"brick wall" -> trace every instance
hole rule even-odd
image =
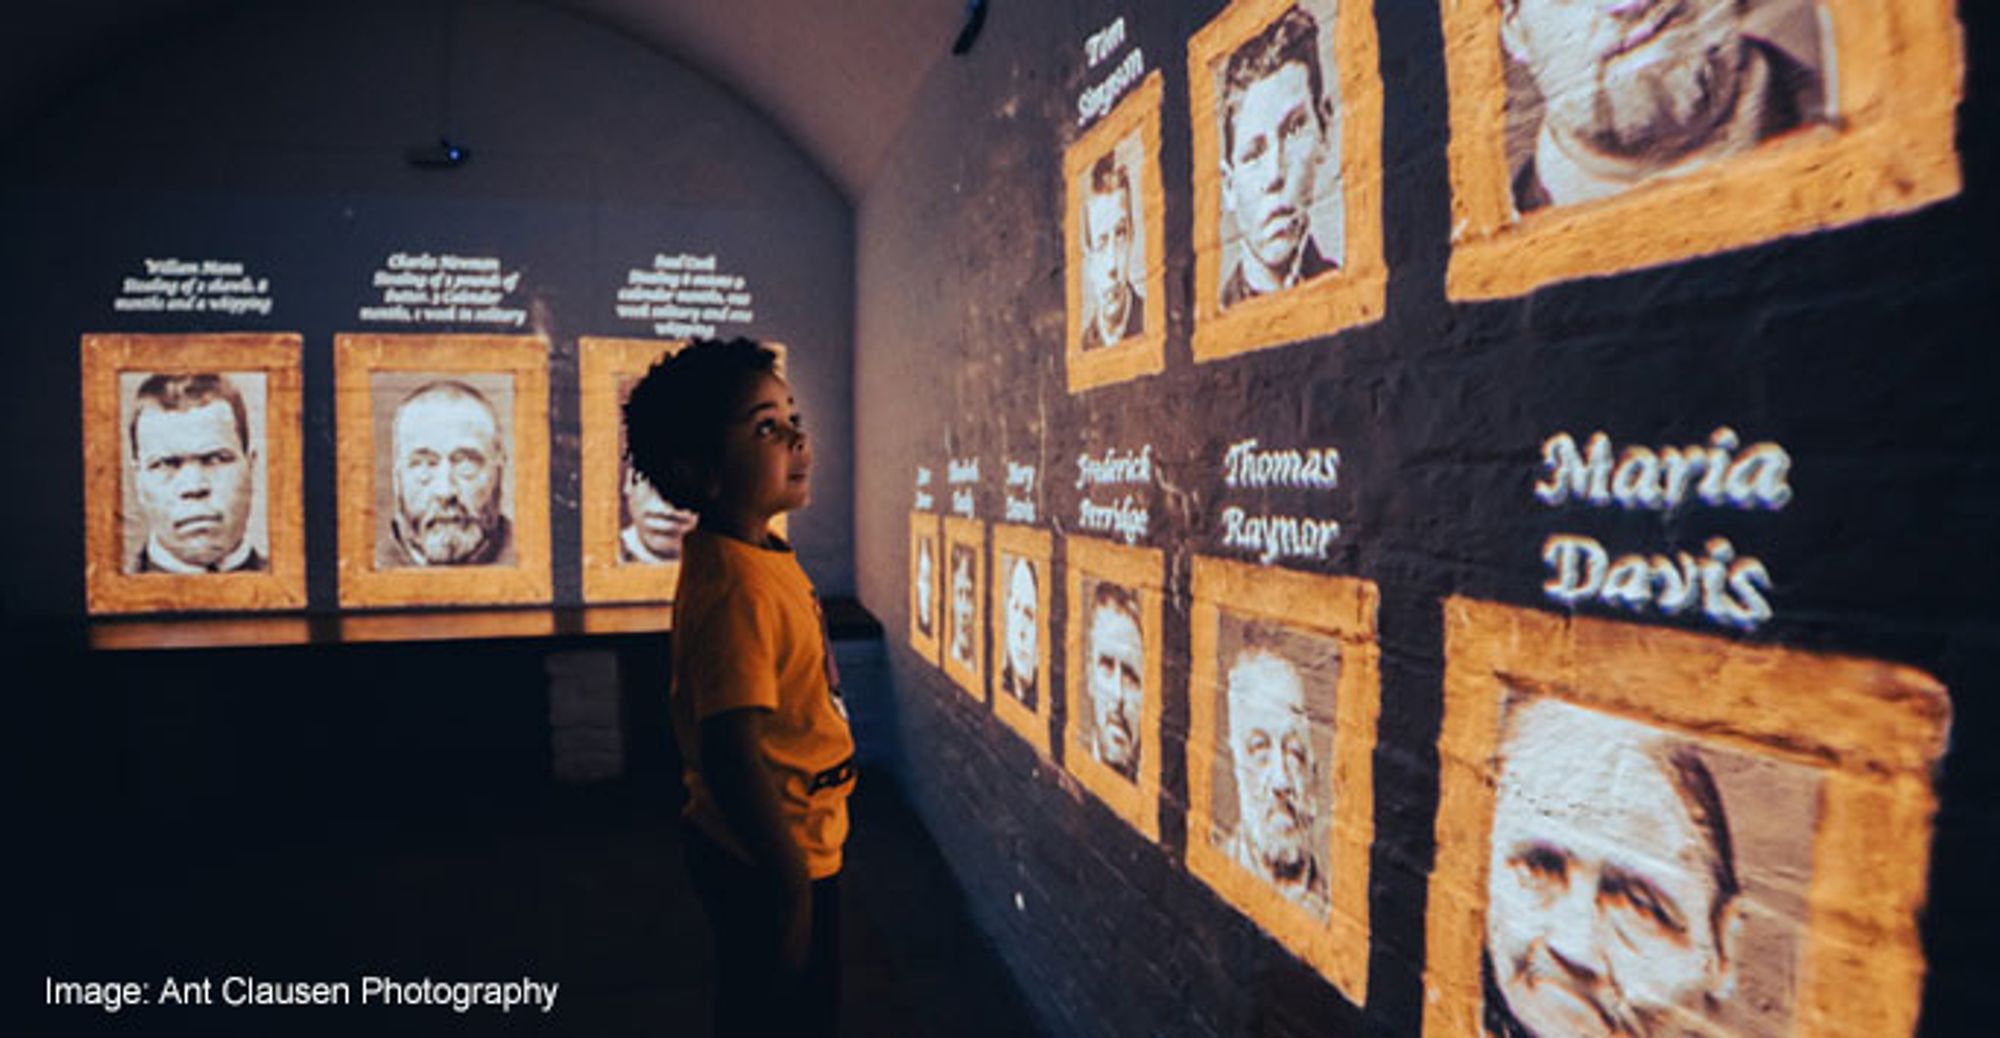
[[[1056,1034],[1456,1034],[1477,1031],[1488,828],[1502,829],[1535,764],[1519,704],[1549,696],[1695,749],[1728,806],[1755,937],[1738,946],[1751,986],[1797,985],[1768,1015],[1724,1005],[1722,1031],[1748,1035],[1790,1019],[1804,1032],[1958,1034],[1989,1001],[1976,939],[1993,908],[1975,878],[1994,827],[1992,767],[1969,751],[1996,723],[1981,695],[1997,659],[1985,590],[1999,573],[1983,543],[1995,509],[1992,362],[1982,347],[1996,252],[1976,231],[1993,219],[1993,12],[1960,10],[1967,75],[1950,145],[1962,186],[1951,199],[1868,220],[1847,211],[1743,245],[1729,236],[1810,213],[1814,191],[1783,179],[1707,206],[1675,195],[1619,212],[1632,241],[1697,223],[1678,258],[1550,278],[1537,287],[1469,290],[1454,266],[1454,179],[1445,42],[1458,36],[1440,4],[1380,2],[1370,14],[1380,80],[1381,311],[1272,347],[1199,361],[1214,275],[1201,261],[1206,145],[1194,138],[1188,53],[1207,25],[1237,17],[1216,4],[996,6],[973,53],[938,67],[859,215],[856,363],[857,569],[862,600],[890,628],[888,744],[896,768],[1032,1002]],[[1226,677],[1195,646],[1231,603],[1204,594],[1198,572],[1212,560],[1372,587],[1379,718],[1336,734],[1369,741],[1360,965],[1329,969],[1357,940],[1315,956],[1267,898],[1204,873],[1198,786],[1225,772],[1191,736]],[[1161,239],[1161,368],[1074,393],[1067,286],[1080,257],[1064,236],[1065,156],[1089,145],[1078,102],[1132,52],[1161,77],[1156,196],[1140,207]],[[967,490],[996,580],[1009,497],[1027,496],[1054,542],[1044,646],[1051,659],[1045,752],[1003,719],[985,676],[1002,664],[1003,623],[985,609],[977,695],[911,639],[912,539],[954,508],[954,490]],[[1138,810],[1155,839],[1084,780],[1070,580],[1081,541],[1119,541],[1089,514],[1129,492],[1150,517],[1133,547],[1157,551],[1157,796]],[[1656,508],[1537,499],[1549,440],[1605,433],[1614,451],[1702,445],[1722,426],[1788,459],[1783,505]],[[1661,604],[1656,576],[1643,603],[1553,597],[1557,536],[1697,570],[1717,537],[1768,572],[1768,618]],[[1339,449],[1338,487],[1245,493],[1225,482],[1228,447],[1254,437],[1263,447]],[[1326,556],[1259,559],[1227,541],[1226,507],[1340,522]],[[1741,773],[1803,767],[1812,825],[1762,824]],[[1550,275],[1611,231],[1544,220],[1527,268],[1489,276]],[[1148,449],[1152,472],[1120,486],[1078,485],[1091,460]],[[1225,351],[1299,320],[1301,304],[1220,333]],[[1112,54],[1093,67],[1085,41],[1124,16]],[[1861,843],[1845,825],[1865,803],[1885,827]],[[1803,894],[1769,877],[1789,855],[1808,876]],[[1003,485],[1008,461],[1039,468],[1032,491]],[[980,477],[952,484],[952,467],[976,460]],[[1824,912],[1866,919],[1844,932]]]

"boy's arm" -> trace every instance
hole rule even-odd
[[[810,882],[802,850],[786,828],[773,781],[760,756],[761,730],[770,711],[745,707],[713,715],[700,722],[701,772],[730,831],[741,841],[759,875],[770,880],[784,929],[779,936],[782,960],[794,969],[803,969],[807,957],[811,926]]]

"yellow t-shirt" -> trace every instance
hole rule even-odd
[[[854,782],[853,744],[819,605],[810,582],[788,547],[764,548],[697,528],[686,536],[674,610],[672,723],[686,766],[684,777],[689,794],[686,816],[722,845],[747,858],[742,844],[730,830],[703,779],[699,751],[701,720],[733,709],[756,708],[770,711],[762,726],[762,758],[771,775],[787,826],[803,852],[808,875],[815,880],[839,873],[848,823],[846,800]]]

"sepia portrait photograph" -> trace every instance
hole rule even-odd
[[[1902,75],[1921,63],[1949,70],[1960,61],[1947,2],[1940,23],[1937,0],[1886,6],[1861,0],[1500,0],[1488,5],[1446,5],[1452,106],[1452,160],[1463,260],[1454,262],[1453,298],[1502,296],[1549,281],[1659,264],[1909,208],[1955,193],[1958,176],[1949,123],[1956,82]],[[1856,108],[1840,98],[1840,87],[1883,80],[1905,86],[1945,86],[1938,96],[1891,87],[1878,105]],[[1565,246],[1536,255],[1501,247],[1510,236]]]
[[[986,530],[984,522],[949,515],[942,520],[947,563],[944,576],[943,668],[970,697],[983,702],[986,695],[986,643],[985,574]]]
[[[546,344],[541,339],[476,336],[340,336],[336,341],[342,504],[343,605],[492,604],[548,600],[551,580],[548,570]]]
[[[1927,873],[1923,852],[1906,868],[1880,869],[1867,848],[1884,845],[1927,848],[1935,800],[1929,777],[1943,749],[1950,712],[1944,689],[1921,671],[1878,661],[1732,641],[1729,637],[1451,598],[1445,601],[1446,659],[1444,718],[1438,738],[1442,776],[1427,931],[1425,1035],[1506,1038],[1600,1035],[1769,1037],[1834,1033],[1913,1034],[1923,965],[1915,921]],[[1884,775],[1900,776],[1895,803],[1883,801]]]
[[[912,511],[909,547],[910,571],[910,612],[909,637],[911,648],[934,665],[940,665],[940,628],[939,603],[943,564],[940,559],[940,520],[936,514]]]
[[[1367,886],[1373,821],[1372,764],[1380,689],[1375,585],[1354,578],[1304,573],[1197,555],[1193,561],[1188,746],[1189,812],[1188,866],[1191,872],[1357,1002],[1365,998],[1368,936]]]
[[[300,405],[297,336],[93,336],[85,338],[86,414],[94,414],[86,436],[92,474],[90,530],[93,611],[166,611],[223,608],[271,608],[304,606],[298,427]]]
[[[1069,391],[1074,393],[1164,370],[1165,313],[1164,206],[1159,176],[1159,123],[1162,80],[1158,73],[1151,74],[1064,152],[1068,322],[1066,363]]]
[[[1340,653],[1338,640],[1223,611],[1218,620],[1215,682],[1222,692],[1214,697],[1215,731],[1209,840],[1240,867],[1286,899],[1321,917],[1327,912],[1329,862],[1325,861],[1335,792],[1332,787],[1332,758]]]
[[[513,451],[512,406],[515,389],[512,374],[492,372],[380,371],[371,375],[369,388],[375,436],[375,567],[378,571],[401,568],[512,566],[516,558],[513,539],[514,485],[508,459]]]
[[[1739,752],[1554,698],[1510,693],[1502,716],[1487,874],[1482,1015],[1491,1036],[1588,1035],[1610,1020],[1629,1034],[1712,1034],[1748,1038],[1776,1038],[1793,1033],[1792,992],[1796,984],[1821,778],[1816,768]]]
[[[265,499],[266,377],[262,371],[204,372],[127,372],[120,372],[121,426],[128,445],[123,467],[124,572],[192,574],[266,571],[269,557],[268,522]]]
[[[1821,56],[1821,5],[1812,0],[1685,0],[1639,3],[1577,3],[1570,0],[1502,0],[1501,43],[1507,59],[1507,155],[1515,209],[1520,213],[1608,198],[1649,182],[1741,155],[1789,133],[1828,122]]]
[[[1158,744],[1162,706],[1161,670],[1162,552],[1079,537],[1067,540],[1068,566],[1067,658],[1071,660],[1065,762],[1082,783],[1135,828],[1150,838],[1158,839],[1158,801],[1162,751]]]
[[[1380,86],[1375,69],[1373,23],[1366,6],[1330,0],[1234,4],[1189,42],[1195,137],[1197,359],[1209,359],[1323,335],[1381,316],[1384,279],[1380,241]]]
[[[993,567],[989,599],[994,660],[990,667],[994,712],[1043,756],[1050,756],[1050,709],[1048,624],[1051,600],[1051,537],[1047,531],[1011,524],[997,524],[992,529]]]
[[[582,589],[586,603],[671,602],[678,580],[682,539],[699,521],[695,511],[665,497],[629,463],[622,409],[634,385],[657,363],[685,346],[685,341],[584,336],[578,339],[579,388],[581,400],[580,482],[582,497]],[[780,515],[772,525],[781,536],[789,535],[787,516]],[[768,345],[776,354],[782,372],[786,348],[773,342]]]

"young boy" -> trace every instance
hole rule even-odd
[[[700,525],[686,536],[675,604],[671,714],[689,796],[684,825],[688,867],[711,924],[717,972],[714,1015],[716,1034],[835,1034],[838,999],[838,878],[847,826],[846,799],[853,783],[852,742],[816,596],[787,543],[770,530],[772,518],[807,504],[812,453],[799,413],[770,350],[748,340],[698,341],[659,363],[633,388],[624,409],[632,465],[670,500],[694,504]]]

